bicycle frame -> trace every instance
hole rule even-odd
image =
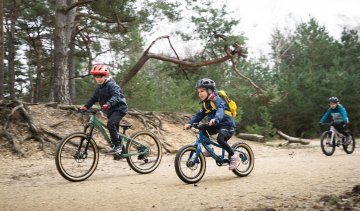
[[[338,140],[341,140],[344,136],[344,135],[337,131],[335,127],[332,125],[330,125],[330,127],[329,132],[330,130],[332,134],[331,135],[331,139],[329,140],[336,140],[334,141]]]
[[[86,124],[84,128],[84,132],[87,136],[87,142],[85,148],[85,152],[87,152],[88,147],[90,138],[93,136],[93,132],[94,128],[97,128],[103,136],[109,145],[112,147],[113,145],[110,138],[105,129],[106,125],[99,120],[97,118],[95,113],[92,113],[88,123]],[[133,139],[125,135],[125,133],[118,133],[120,140],[120,147],[123,148],[125,142],[132,140],[134,145],[138,147],[140,147],[145,146],[137,142]],[[139,153],[134,153],[124,154],[126,153],[121,154],[124,158],[133,156],[137,155],[141,155],[145,154],[149,152],[149,150],[146,146],[146,148],[143,152]],[[79,151],[81,147],[83,140],[81,140],[81,142],[79,146]],[[89,130],[88,134],[87,132],[88,128]]]
[[[217,163],[221,165],[226,162],[230,162],[226,159],[224,159],[225,155],[225,149],[224,149],[218,144],[212,141],[210,138],[203,134],[203,133],[200,129],[198,135],[196,142],[194,146],[195,146],[197,150],[196,151],[195,157],[194,157],[192,162],[195,163],[197,163],[199,154],[200,154],[201,150],[201,145],[203,145],[205,149],[209,152],[211,156]],[[217,155],[210,147],[210,145],[212,145],[216,147],[223,149],[222,150],[221,156]],[[191,158],[192,154],[190,154],[189,156],[189,160]]]

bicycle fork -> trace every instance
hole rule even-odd
[[[94,126],[91,126],[89,125],[84,128],[84,134],[86,134],[86,138],[81,138],[78,148],[78,149],[74,157],[76,159],[83,159],[87,158],[87,150],[89,146],[90,140],[92,136],[94,128]],[[81,152],[82,147],[84,143],[84,140],[86,140],[85,147],[83,152]],[[86,133],[86,132],[89,127],[90,127],[90,129],[89,133]]]

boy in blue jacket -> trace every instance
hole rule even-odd
[[[114,150],[114,158],[121,154],[120,142],[118,134],[119,128],[119,123],[128,111],[128,107],[124,96],[120,88],[113,79],[109,77],[109,71],[105,65],[96,65],[91,69],[90,73],[94,78],[98,86],[95,91],[92,97],[88,100],[86,104],[79,109],[82,110],[86,110],[92,107],[92,105],[98,102],[103,110],[106,112],[108,118],[107,127],[109,131],[111,140],[114,145],[113,152]]]
[[[205,136],[208,132],[211,135],[218,133],[217,141],[227,152],[229,154],[230,160],[229,170],[236,169],[240,163],[239,157],[235,155],[235,153],[227,142],[231,138],[234,133],[235,125],[233,117],[226,114],[225,115],[225,111],[229,111],[229,109],[226,102],[220,97],[217,94],[214,81],[205,77],[204,79],[198,80],[195,87],[201,100],[202,106],[199,112],[196,113],[187,124],[184,125],[184,129],[189,129],[193,123],[199,123],[207,115],[209,125],[204,132]],[[214,107],[210,103],[212,100]]]
[[[330,107],[327,111],[322,117],[320,121],[320,124],[323,124],[331,114],[333,120],[335,129],[346,137],[346,142],[348,142],[349,135],[346,131],[346,128],[349,123],[349,119],[347,115],[346,109],[339,103],[339,99],[336,97],[331,97],[328,99],[329,107]]]

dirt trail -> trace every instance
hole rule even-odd
[[[318,142],[314,141],[311,146],[294,149],[288,149],[273,147],[250,143],[256,157],[254,171],[247,177],[241,178],[237,177],[225,167],[217,167],[211,158],[207,158],[207,169],[204,178],[196,185],[186,185],[176,175],[173,164],[175,155],[165,155],[157,171],[147,175],[140,175],[131,170],[125,161],[113,161],[110,156],[101,156],[97,170],[88,180],[78,183],[69,182],[61,177],[57,171],[53,159],[48,158],[36,159],[34,157],[26,159],[20,159],[9,157],[0,157],[0,206],[2,210],[117,210],[221,210],[239,210],[271,207],[271,208],[291,210],[315,209],[321,196],[328,194],[341,194],[350,190],[355,185],[360,184],[360,154],[358,149],[350,156],[338,148],[334,155],[330,157],[322,155]]]

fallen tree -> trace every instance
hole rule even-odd
[[[264,143],[266,140],[264,136],[257,134],[241,133],[237,134],[237,137],[243,139],[253,141]]]
[[[280,146],[288,145],[292,143],[299,143],[305,145],[306,145],[310,144],[310,140],[298,138],[289,136],[282,132],[278,130],[277,133],[280,137],[286,140],[286,142],[280,144]]]

